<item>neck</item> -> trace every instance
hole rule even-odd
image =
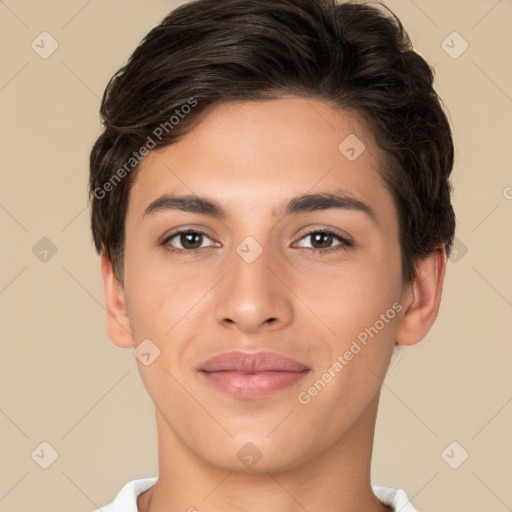
[[[363,413],[339,441],[324,451],[286,471],[275,472],[247,473],[235,472],[215,467],[199,458],[174,435],[160,414],[156,412],[159,454],[159,475],[157,483],[139,497],[137,503],[139,512],[166,512],[170,510],[180,510],[194,512],[207,508],[212,512],[250,512],[260,510],[271,510],[275,512],[292,512],[308,510],[321,510],[325,512],[377,512],[392,511],[391,507],[384,506],[373,494],[370,481],[370,468],[375,422],[379,399],[377,395]]]

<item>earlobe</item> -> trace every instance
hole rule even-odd
[[[444,245],[423,259],[417,268],[417,275],[402,297],[403,311],[397,330],[396,342],[401,345],[412,345],[418,343],[427,335],[437,316],[440,304],[446,267],[446,255]]]
[[[107,313],[107,318],[108,334],[113,343],[122,348],[133,348],[133,343],[128,314],[125,301],[123,285],[114,274],[112,263],[110,259],[102,249],[100,256],[102,279],[103,277],[104,296]]]

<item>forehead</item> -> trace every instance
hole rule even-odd
[[[268,209],[274,216],[284,199],[299,194],[323,192],[341,188],[351,195],[375,206],[383,214],[393,215],[394,209],[391,197],[378,171],[383,156],[376,146],[370,131],[354,112],[335,110],[325,103],[318,100],[290,97],[275,100],[232,102],[220,105],[204,114],[194,128],[176,143],[152,152],[144,159],[136,176],[130,193],[129,210],[141,215],[150,202],[167,193],[208,195],[221,201],[228,212],[253,211]]]

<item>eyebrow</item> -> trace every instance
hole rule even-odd
[[[287,204],[278,209],[273,209],[271,213],[275,216],[283,216],[321,210],[326,210],[336,208],[362,212],[377,223],[376,213],[369,205],[354,197],[346,191],[337,189],[332,192],[326,192],[311,194],[306,194],[291,198]],[[224,219],[228,216],[226,210],[216,200],[196,195],[187,195],[179,196],[171,194],[164,194],[149,204],[144,213],[143,218],[164,211],[175,210],[206,215],[215,218]]]

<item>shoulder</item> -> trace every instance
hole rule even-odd
[[[375,495],[383,504],[392,506],[396,511],[405,512],[419,512],[412,504],[408,498],[404,490],[401,489],[379,486],[371,486]]]
[[[155,484],[158,478],[159,477],[150,477],[148,478],[135,479],[126,483],[120,490],[112,502],[94,510],[93,512],[138,512],[137,507],[137,500],[138,496],[145,492]]]

